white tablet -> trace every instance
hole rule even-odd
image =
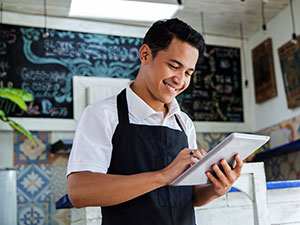
[[[205,156],[175,179],[170,185],[194,185],[207,184],[211,183],[204,172],[211,171],[212,173],[211,165],[215,164],[221,165],[219,163],[222,159],[226,159],[229,164],[234,169],[236,162],[233,157],[238,153],[243,160],[267,142],[271,138],[268,136],[258,135],[239,133],[232,133],[205,155]]]

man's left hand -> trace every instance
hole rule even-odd
[[[235,168],[233,170],[230,166],[225,159],[222,159],[220,163],[223,168],[223,172],[216,163],[212,167],[212,168],[216,175],[216,177],[210,172],[206,172],[206,174],[209,179],[212,183],[213,184],[212,188],[216,195],[221,196],[225,195],[231,188],[233,184],[240,176],[243,165],[243,163],[238,154],[234,156],[237,163]]]

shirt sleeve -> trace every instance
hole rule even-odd
[[[112,118],[111,113],[107,110],[100,110],[94,111],[93,106],[88,106],[83,112],[77,126],[69,159],[68,164],[67,171],[67,175],[73,172],[86,171],[97,172],[102,173],[106,173],[110,163],[112,151],[112,145],[111,141],[113,133],[115,128],[112,124],[112,121],[108,118]]]

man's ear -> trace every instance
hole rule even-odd
[[[152,53],[150,48],[147,44],[143,44],[140,49],[139,54],[140,59],[142,64],[147,64],[152,57]]]

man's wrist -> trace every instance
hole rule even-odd
[[[169,184],[166,178],[165,172],[164,170],[160,170],[155,172],[154,171],[154,175],[153,177],[155,184],[156,182],[158,186],[161,187],[165,186]]]

